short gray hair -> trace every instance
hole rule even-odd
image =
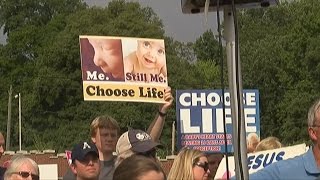
[[[320,107],[320,99],[318,99],[310,108],[308,114],[308,126],[311,127],[315,125],[315,121],[317,120],[316,117],[318,111],[319,113]]]
[[[4,180],[9,179],[13,172],[18,172],[20,167],[24,164],[27,163],[31,164],[34,169],[36,173],[36,175],[39,175],[39,168],[36,162],[30,158],[21,155],[14,157],[11,162],[4,175]]]

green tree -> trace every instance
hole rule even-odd
[[[10,32],[8,44],[4,47],[8,50],[9,58],[17,65],[13,68],[16,73],[10,72],[9,76],[14,80],[15,91],[23,93],[23,146],[29,149],[35,148],[42,149],[52,148],[61,151],[72,146],[76,142],[88,138],[88,128],[92,119],[98,115],[108,114],[117,119],[124,131],[129,126],[146,130],[148,125],[154,117],[158,105],[143,103],[109,102],[91,102],[83,101],[82,93],[81,70],[79,51],[79,35],[84,34],[160,38],[164,38],[163,25],[152,9],[142,7],[137,3],[127,3],[123,1],[113,1],[105,8],[92,8],[80,9],[66,16],[60,15],[55,16],[43,26],[37,28],[32,25],[25,25]],[[183,63],[188,70],[188,64],[178,59],[174,52],[168,51],[168,64],[174,63],[178,68]],[[165,128],[163,142],[169,142],[168,136],[171,129]],[[175,115],[169,112],[167,123],[170,127]],[[23,37],[30,36],[24,42],[18,41],[19,37]],[[23,46],[30,41],[33,47]],[[14,49],[17,45],[24,48]],[[165,44],[170,48],[170,42]],[[180,72],[175,75],[180,78]],[[189,82],[186,77],[184,82]],[[174,81],[171,86],[175,86]],[[14,135],[18,131],[14,130]],[[13,144],[18,143],[13,140]]]
[[[261,124],[262,137],[273,135],[279,137],[284,144],[293,144],[299,142],[306,141],[308,138],[305,128],[308,108],[311,104],[319,95],[318,89],[319,85],[317,76],[319,76],[319,59],[318,48],[314,45],[319,43],[319,23],[318,19],[320,15],[318,10],[319,6],[317,2],[313,0],[309,1],[302,0],[289,3],[283,3],[276,7],[265,9],[256,9],[244,11],[240,17],[240,24],[241,59],[243,63],[243,79],[245,88],[256,88],[260,90]]]
[[[198,60],[205,61],[209,60],[214,62],[217,64],[219,64],[220,57],[219,52],[219,44],[211,30],[207,30],[203,35],[199,37],[193,45],[193,49],[195,53]]]

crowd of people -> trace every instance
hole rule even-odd
[[[199,150],[187,148],[187,147],[181,149],[175,159],[168,175],[167,176],[156,157],[156,150],[162,146],[158,141],[160,137],[165,120],[165,116],[173,101],[170,88],[166,88],[165,102],[167,103],[160,105],[159,112],[154,120],[151,124],[147,132],[137,129],[130,129],[121,135],[119,126],[116,120],[108,116],[100,116],[93,120],[90,127],[91,140],[87,141],[83,141],[75,145],[72,150],[71,158],[72,162],[68,171],[63,178],[66,180],[100,180],[104,179],[123,180],[131,179],[142,180],[154,179],[155,180],[171,180],[183,179],[204,180],[213,179],[217,169],[223,157],[222,153],[215,153],[207,154]],[[255,173],[249,175],[249,179],[316,179],[320,174],[320,99],[313,104],[308,113],[308,132],[313,145],[307,152],[299,156],[289,159],[276,162],[271,164]],[[20,180],[24,179],[33,180],[39,180],[39,168],[36,162],[28,157],[20,156],[15,156],[11,161],[7,169],[0,168],[0,179],[9,180]],[[276,137],[269,137],[258,142],[253,143],[254,152],[283,147]],[[0,159],[4,151],[4,145],[5,141],[3,135],[0,131]],[[116,151],[116,155],[112,154]]]

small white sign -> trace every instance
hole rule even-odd
[[[43,180],[58,180],[58,168],[57,164],[40,164],[38,165],[39,167],[40,179]]]

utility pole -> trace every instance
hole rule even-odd
[[[6,143],[6,150],[10,150],[10,143],[11,127],[11,109],[12,93],[12,85],[10,85],[10,88],[8,92],[9,97],[8,100],[8,113],[7,128]]]
[[[173,121],[172,124],[172,142],[171,155],[174,155],[175,149],[175,121]]]
[[[21,152],[21,146],[22,142],[20,141],[22,141],[21,132],[21,94],[20,93],[18,94],[19,98],[19,149]]]
[[[15,94],[15,98],[18,98],[19,102],[19,149],[21,152],[21,146],[22,142],[21,144],[22,139],[21,134],[21,95],[19,92],[16,96]]]

